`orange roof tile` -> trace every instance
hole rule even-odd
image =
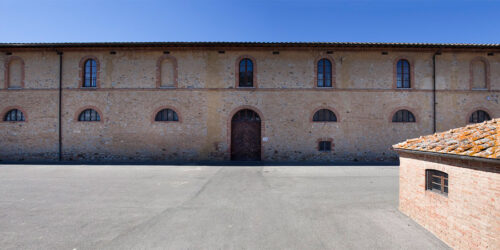
[[[473,124],[463,127],[454,129],[444,132],[407,140],[403,142],[393,145],[393,149],[413,150],[418,151],[438,153],[460,155],[465,156],[478,157],[494,159],[500,159],[500,118],[481,123]]]

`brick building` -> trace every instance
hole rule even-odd
[[[500,118],[489,121],[431,135],[409,140],[393,146],[400,155],[400,176],[399,209],[455,249],[500,249]]]
[[[82,43],[0,44],[0,91],[0,159],[4,161],[51,160],[176,161],[221,161],[225,160],[302,161],[330,162],[336,160],[363,161],[379,160],[388,161],[397,159],[390,146],[399,141],[500,116],[500,45],[462,44],[338,43],[322,43],[173,42],[169,43]]]

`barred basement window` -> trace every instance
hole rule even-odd
[[[179,121],[179,119],[177,114],[174,110],[170,109],[163,109],[157,113],[155,117],[155,121],[175,121],[175,122]]]
[[[97,77],[97,65],[96,61],[92,59],[88,59],[84,64],[84,73],[83,75],[84,79],[83,83],[83,87],[96,87]]]
[[[317,66],[317,87],[332,87],[332,65],[329,59],[323,58],[318,61]]]
[[[407,110],[399,110],[393,115],[392,122],[416,122],[415,116],[409,111]]]
[[[101,120],[100,116],[98,112],[92,109],[87,109],[83,111],[82,111],[79,116],[78,121],[93,122],[97,122]]]
[[[15,109],[11,109],[13,110],[8,111],[4,117],[4,121],[25,121],[25,119],[24,115],[21,110]]]
[[[240,61],[239,66],[239,87],[253,87],[253,63],[250,59],[246,58],[245,58]]]
[[[331,150],[331,141],[320,141],[319,144],[318,148],[320,152],[330,152]]]
[[[469,120],[470,123],[481,123],[488,120],[491,120],[491,118],[489,114],[485,111],[481,110],[476,110],[478,111],[473,112],[470,117]]]
[[[447,196],[448,192],[448,175],[447,173],[436,170],[427,169],[426,172],[426,190],[429,190]]]
[[[397,88],[411,88],[410,75],[410,65],[408,61],[404,59],[402,59],[397,62]]]
[[[313,117],[313,122],[336,122],[337,120],[335,113],[333,111],[326,109],[321,109],[316,112],[315,113]]]

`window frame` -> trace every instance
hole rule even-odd
[[[315,109],[312,113],[312,115],[310,121],[314,123],[335,123],[339,122],[340,119],[339,118],[336,111],[334,109],[327,107],[322,107]],[[335,117],[335,121],[331,121],[315,120],[315,115],[319,112],[323,110],[327,110],[333,113],[334,117]]]
[[[318,152],[323,153],[328,153],[333,151],[333,140],[329,138],[327,139],[318,139],[317,144],[317,148]]]
[[[326,89],[330,89],[334,87],[334,75],[335,77],[334,70],[334,64],[335,66],[333,59],[330,57],[322,57],[317,60],[316,59],[315,70],[315,87],[317,88]],[[330,70],[329,74],[330,80],[330,86],[319,86],[319,84],[320,78],[319,80],[320,69],[319,64],[323,61],[328,61],[330,64]],[[327,68],[324,62],[322,67],[323,73],[323,85],[325,85],[326,78],[325,75],[325,69],[327,69]]]
[[[492,120],[490,113],[490,111],[486,109],[482,108],[478,108],[471,112],[470,112],[468,117],[467,118],[467,124],[471,124],[482,123],[482,122]],[[481,122],[477,122],[471,121],[474,115],[479,112],[483,112],[490,118]]]
[[[15,107],[9,107],[5,108],[3,112],[1,113],[2,115],[1,120],[2,118],[2,122],[11,123],[23,123],[28,121],[26,112],[22,109],[14,106]],[[5,120],[8,114],[13,111],[20,112],[22,116],[23,120]],[[17,115],[16,116],[17,118]]]
[[[254,60],[251,59],[253,58],[246,57],[239,59],[237,70],[238,74],[237,75],[237,87],[240,88],[255,88],[255,65]],[[251,81],[251,86],[242,86],[241,83],[241,73],[242,73],[240,69],[241,69],[241,63],[245,62],[245,79],[248,83],[248,60],[251,64],[251,68],[252,68],[251,74],[251,78],[252,82]]]
[[[81,59],[79,65],[80,66],[79,73],[80,77],[79,82],[79,88],[82,89],[90,90],[100,88],[100,63],[96,56],[86,56],[82,58]],[[94,87],[88,87],[84,86],[85,84],[86,64],[87,60],[94,60],[96,64],[95,70],[96,72],[96,86]]]
[[[103,114],[101,111],[101,110],[94,106],[85,106],[81,108],[77,110],[77,111],[75,114],[75,121],[79,123],[81,122],[88,123],[86,122],[93,123],[102,123],[104,120]],[[80,120],[80,115],[85,111],[90,109],[90,110],[94,110],[99,116],[100,120],[96,121],[92,121]]]
[[[434,169],[426,169],[425,172],[425,189],[426,191],[430,191],[441,195],[447,197],[449,192],[449,176],[446,172]],[[434,182],[432,178],[434,178],[434,177],[438,179],[439,183]],[[435,186],[440,187],[438,188],[434,188]]]
[[[172,122],[176,123],[181,121],[179,120],[181,120],[178,112],[174,109],[169,107],[164,107],[166,108],[162,108],[156,111],[153,118],[153,121],[156,122],[168,123]],[[160,113],[161,112],[165,111],[166,109],[167,113],[167,120],[158,120],[156,119],[157,117]],[[172,118],[176,117],[178,119],[176,120],[168,120],[168,111],[172,111],[173,112],[172,116],[173,116]]]
[[[394,110],[389,118],[389,119],[391,123],[401,124],[410,123],[417,123],[418,121],[417,115],[415,115],[415,112],[408,108],[404,107],[399,107],[401,108],[397,108],[395,111]],[[405,112],[403,111],[407,111],[409,116],[410,115],[413,116],[414,121],[394,121],[394,117],[400,112]]]
[[[393,89],[398,90],[404,91],[405,90],[410,90],[415,89],[415,83],[416,85],[414,74],[414,64],[412,59],[408,57],[402,56],[394,59],[393,64]],[[398,77],[398,62],[402,60],[404,60],[408,62],[409,66],[409,81],[410,87],[408,88],[403,88],[405,87],[398,88],[398,83],[397,85]]]

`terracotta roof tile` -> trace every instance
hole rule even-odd
[[[407,140],[404,142],[393,145],[393,149],[401,149],[448,154],[495,159],[500,159],[500,118],[481,123],[473,124],[463,127],[454,129],[444,132]]]

